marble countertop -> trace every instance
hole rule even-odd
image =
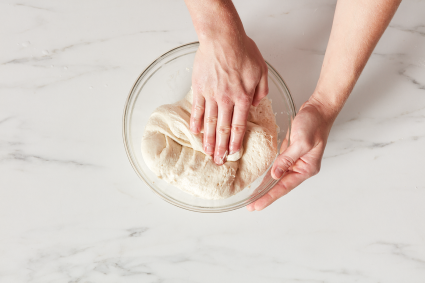
[[[121,137],[121,117],[126,97],[135,79],[150,62],[173,47],[197,40],[189,15],[183,1],[111,0],[74,1],[34,0],[6,0],[0,4],[0,282],[64,282],[68,283],[121,282],[246,282],[425,282],[425,1],[404,1],[378,45],[351,96],[332,129],[320,173],[262,212],[251,213],[244,209],[222,214],[201,214],[182,210],[161,200],[140,181],[127,160]],[[248,33],[257,43],[264,56],[281,74],[289,86],[298,107],[310,96],[318,78],[335,10],[335,1],[277,1],[258,1],[236,0],[236,5]]]

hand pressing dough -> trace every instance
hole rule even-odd
[[[212,157],[205,154],[202,144],[203,134],[192,134],[189,129],[190,116],[193,96],[191,89],[184,99],[174,104],[164,105],[156,109],[150,117],[143,136],[141,148],[144,159],[148,167],[160,178],[190,194],[205,199],[220,199],[227,198],[239,192],[264,173],[277,155],[277,134],[279,129],[276,123],[270,100],[265,97],[257,107],[250,106],[246,132],[244,138],[242,150],[234,154],[227,156],[227,160],[221,167],[215,164]]]

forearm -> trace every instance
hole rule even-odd
[[[187,6],[200,42],[217,40],[220,39],[224,39],[230,41],[240,41],[245,36],[245,32],[242,23],[236,10],[231,0],[184,0]]]
[[[370,56],[372,52],[400,4],[401,0],[365,0],[361,1],[355,0],[340,0],[337,4],[331,33],[322,68],[319,80],[311,100],[317,103],[323,115],[333,122],[340,111],[351,92]]]

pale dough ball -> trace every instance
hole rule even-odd
[[[158,177],[188,193],[204,199],[220,199],[227,198],[239,192],[264,173],[277,155],[277,136],[279,129],[276,123],[270,100],[265,97],[256,108],[251,106],[249,113],[246,132],[243,143],[243,150],[227,157],[227,162],[220,166],[216,165],[211,157],[205,154],[202,147],[203,133],[195,135],[190,132],[189,125],[192,101],[192,91],[189,92],[184,99],[174,104],[160,106],[152,113],[144,132],[141,148],[144,159],[147,165]]]

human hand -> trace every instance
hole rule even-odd
[[[312,98],[303,105],[293,121],[290,139],[291,143],[289,147],[285,149],[287,142],[287,137],[282,144],[281,153],[273,165],[271,170],[271,174],[274,179],[278,179],[283,175],[282,179],[266,194],[256,201],[247,206],[248,211],[261,210],[265,208],[281,197],[285,195],[304,181],[318,173],[321,165],[321,161],[327,141],[328,136],[334,119],[322,114],[320,103]]]
[[[194,134],[199,134],[203,127],[204,133],[203,146],[205,152],[209,155],[214,155],[214,162],[219,165],[224,164],[226,155],[235,153],[240,150],[245,132],[249,110],[251,105],[257,106],[262,98],[268,94],[267,66],[254,41],[243,33],[235,37],[217,37],[212,40],[202,41],[196,54],[192,79],[193,99],[190,128]]]

